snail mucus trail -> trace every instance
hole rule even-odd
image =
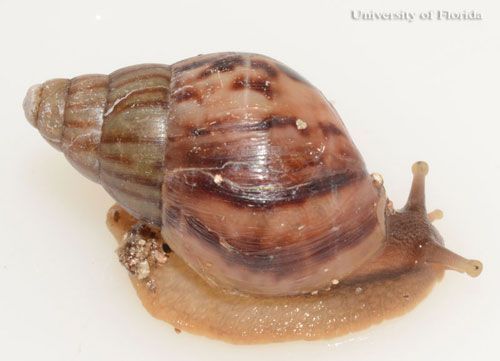
[[[140,299],[151,314],[178,329],[236,343],[258,343],[339,336],[405,313],[421,301],[448,268],[477,277],[483,268],[479,261],[468,260],[444,248],[443,240],[431,222],[443,216],[440,211],[425,212],[424,179],[429,169],[425,161],[413,164],[413,182],[406,206],[396,211],[386,197],[381,176],[368,173],[362,158],[334,108],[315,87],[285,65],[262,55],[239,53],[219,53],[194,57],[171,65],[145,64],[121,69],[109,75],[86,75],[71,79],[55,79],[30,88],[24,102],[25,116],[49,143],[62,152],[77,170],[102,186],[119,203],[109,210],[107,224],[119,243],[119,260],[126,266]]]

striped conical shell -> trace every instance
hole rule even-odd
[[[100,182],[116,200],[138,218],[161,225],[163,236],[171,248],[207,281],[232,290],[267,295],[286,295],[315,291],[343,278],[373,256],[383,244],[385,195],[368,174],[362,159],[335,110],[317,89],[288,67],[270,58],[254,54],[220,53],[191,58],[170,66],[150,64],[125,68],[108,75],[90,75],[67,80],[53,80],[31,89],[25,101],[26,116],[50,143],[63,151],[74,166],[91,179]]]

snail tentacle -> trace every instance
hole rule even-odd
[[[443,218],[444,215],[442,210],[438,209],[435,209],[427,214],[427,216],[430,222],[434,222],[435,220],[439,220]]]
[[[480,275],[483,267],[481,261],[467,259],[435,243],[426,243],[426,252],[425,261],[429,263],[433,263],[442,265],[449,269],[463,273],[467,273],[470,277],[476,277]]]
[[[419,161],[414,163],[412,167],[413,179],[410,193],[406,204],[404,210],[421,211],[425,212],[425,176],[427,175],[429,168],[427,163],[423,161]]]

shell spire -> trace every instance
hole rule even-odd
[[[61,150],[61,145],[63,130],[65,105],[69,84],[69,79],[53,79],[41,84],[34,85],[28,91],[24,101],[23,106],[26,118],[33,126],[37,128],[43,137],[53,146],[58,150]]]
[[[85,75],[70,79],[55,79],[33,86],[28,90],[23,105],[27,119],[53,147],[63,152],[70,163],[82,174],[93,181],[100,183],[113,198],[138,219],[158,224],[161,222],[161,186],[163,174],[163,164],[170,81],[170,69],[169,65],[143,64],[117,70],[109,75]]]
[[[78,171],[91,180],[98,182],[99,178],[99,163],[98,150],[103,118],[103,110],[106,104],[107,88],[107,76],[101,75],[90,75],[71,79],[54,79],[33,86],[28,90],[23,105],[26,118],[54,148],[63,152],[68,160]]]

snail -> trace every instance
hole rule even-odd
[[[424,187],[428,166],[422,160],[412,165],[413,179],[407,204],[397,211],[387,197],[381,175],[368,173],[362,158],[335,109],[313,85],[284,64],[262,55],[243,53],[218,53],[196,56],[171,65],[145,64],[123,68],[108,75],[86,75],[70,79],[55,79],[29,88],[23,104],[26,118],[52,146],[63,152],[70,163],[83,175],[100,184],[118,203],[108,211],[107,225],[119,242],[118,257],[127,270],[142,302],[152,315],[168,322],[177,329],[237,343],[257,343],[333,337],[361,329],[408,311],[421,301],[448,268],[477,277],[483,268],[479,261],[466,259],[446,249],[442,238],[431,222],[443,216],[440,210],[426,213]]]

